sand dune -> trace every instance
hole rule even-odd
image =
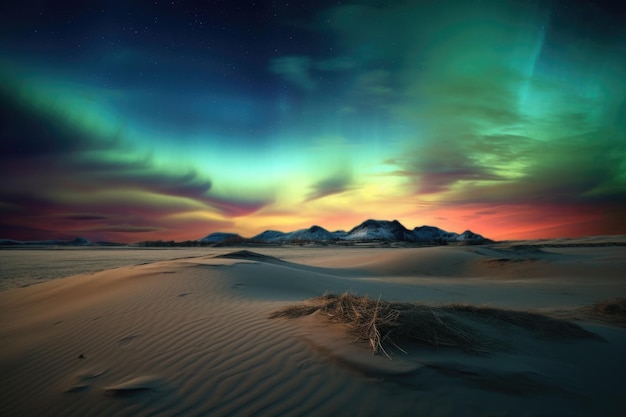
[[[626,295],[626,281],[620,276],[626,268],[626,247],[538,248],[502,246],[383,249],[367,248],[261,248],[240,252],[233,248],[209,255],[132,266],[45,282],[31,287],[0,292],[0,414],[4,416],[298,416],[302,415],[389,416],[557,416],[588,415],[621,416],[626,408],[626,386],[621,376],[626,367],[626,329],[585,314],[582,307],[602,299]],[[366,344],[356,343],[341,325],[330,324],[318,314],[295,320],[268,318],[273,311],[329,291],[342,293],[346,290],[394,301],[421,301],[437,305],[460,302],[515,308],[532,308],[550,315],[569,318],[604,339],[553,339],[537,336],[522,329],[486,321],[473,324],[482,332],[506,343],[506,347],[483,355],[469,354],[459,349],[406,344],[392,353],[393,360],[372,355]]]

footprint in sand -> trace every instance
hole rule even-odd
[[[104,374],[105,374],[107,370],[103,370],[99,371],[87,371],[79,373],[74,379],[75,383],[65,390],[65,392],[70,393],[82,392],[89,389],[90,385],[89,381],[99,377]]]
[[[311,367],[313,364],[313,360],[309,359],[304,359],[306,360],[301,361],[297,364],[297,368],[303,370],[311,368]]]
[[[140,335],[131,335],[122,338],[118,340],[118,344],[120,347],[124,347],[129,345],[132,341]]]
[[[104,388],[105,394],[115,397],[124,397],[133,395],[137,395],[148,392],[154,392],[163,391],[165,388],[165,383],[159,378],[151,376],[142,376],[128,379],[127,379],[119,383]]]

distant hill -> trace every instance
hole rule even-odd
[[[198,239],[198,241],[208,243],[225,243],[223,242],[239,243],[244,242],[242,241],[246,240],[239,235],[234,233],[215,232],[210,234],[204,238]]]
[[[5,246],[67,246],[71,247],[94,246],[122,246],[125,244],[110,242],[91,242],[87,239],[82,237],[78,237],[70,241],[62,240],[21,241],[12,239],[0,239],[0,247]]]
[[[336,240],[338,236],[321,227],[316,225],[306,229],[301,229],[286,233],[272,230],[268,230],[251,238],[250,241],[257,243],[282,243],[305,242],[324,242]]]

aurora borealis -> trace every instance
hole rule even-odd
[[[496,240],[626,233],[626,16],[618,1],[464,0],[304,1],[300,2],[180,1],[6,2],[0,8],[0,237],[20,240],[85,237],[94,240],[124,241],[196,239],[217,230],[250,236],[267,229],[290,230],[318,224],[330,230],[349,228],[368,218],[397,219],[410,228],[428,223],[454,232],[470,229]]]

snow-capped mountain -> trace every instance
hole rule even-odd
[[[301,229],[287,234],[288,240],[293,241],[325,241],[334,240],[333,234],[328,231],[320,226],[315,225],[307,229]]]
[[[282,232],[274,230],[267,230],[249,239],[253,242],[280,242],[283,237],[287,235],[287,233]]]
[[[467,230],[460,234],[443,230],[436,227],[428,226],[414,227],[413,233],[415,237],[416,241],[437,242],[461,242],[473,244],[476,243],[487,243],[489,240],[480,235]]]
[[[460,234],[443,230],[432,226],[425,226],[417,227],[412,230],[405,228],[399,221],[375,220],[369,219],[347,232],[343,231],[330,232],[322,227],[316,225],[306,229],[301,229],[290,232],[284,232],[273,230],[267,230],[249,239],[245,239],[233,233],[212,233],[199,241],[207,243],[244,242],[263,244],[275,244],[313,242],[369,242],[374,241],[397,242],[412,242],[428,244],[441,244],[454,243],[477,244],[490,242],[490,240],[468,230]]]
[[[414,239],[412,233],[396,220],[391,221],[381,220],[372,220],[370,219],[355,227],[347,233],[343,240],[356,240],[361,241],[374,240],[397,241],[413,241]]]
[[[348,232],[341,230],[337,231],[332,232],[333,238],[335,240],[345,240],[346,235],[347,237]]]
[[[431,226],[421,226],[413,229],[413,233],[416,241],[437,242],[465,242],[469,243],[480,242],[485,240],[483,237],[468,230],[460,234],[452,232],[448,232],[439,228]]]
[[[459,235],[457,241],[470,242],[483,242],[488,239],[485,239],[484,237],[469,230],[465,231]]]
[[[416,240],[421,241],[435,241],[442,240],[446,241],[453,237],[452,235],[456,235],[455,233],[451,233],[436,227],[430,226],[422,226],[420,227],[415,227],[412,232]]]
[[[301,241],[327,241],[336,240],[336,237],[332,233],[321,227],[315,225],[307,229],[300,229],[292,232],[286,233],[270,230],[268,230],[252,238],[251,240],[257,242],[279,243]]]

